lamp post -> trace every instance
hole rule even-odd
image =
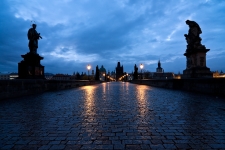
[[[91,68],[92,67],[88,64],[87,68],[88,70],[88,81],[89,79],[89,71]]]
[[[140,64],[141,74],[141,80],[142,78],[142,70],[144,66],[143,64]]]

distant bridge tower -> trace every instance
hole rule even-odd
[[[120,62],[118,62],[116,69],[116,80],[118,81],[121,76],[122,78],[123,74],[123,66],[120,65]]]
[[[159,73],[163,73],[164,71],[162,67],[161,69],[161,64],[159,59],[158,63],[158,67],[156,68],[156,72]]]

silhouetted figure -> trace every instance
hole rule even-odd
[[[138,79],[138,68],[135,63],[134,70],[133,78],[134,80]]]
[[[18,74],[20,79],[45,79],[44,72],[44,66],[41,65],[40,61],[44,59],[44,57],[42,57],[38,54],[37,53],[38,43],[38,39],[41,38],[40,33],[37,33],[36,28],[36,24],[32,24],[32,28],[29,29],[27,35],[29,42],[28,46],[30,50],[30,52],[24,55],[21,55],[21,56],[24,60],[18,63]]]
[[[32,28],[29,29],[27,35],[29,40],[29,44],[28,45],[30,50],[30,54],[31,53],[37,54],[38,42],[39,38],[43,38],[40,36],[40,33],[37,33],[36,28],[37,25],[36,24],[32,24]]]
[[[76,73],[76,78],[77,80],[81,80],[81,74],[80,76],[79,72]]]
[[[211,49],[206,49],[206,47],[205,46],[201,44],[201,40],[200,35],[202,32],[202,31],[199,25],[194,21],[186,20],[186,23],[189,27],[188,34],[184,34],[185,37],[187,42],[187,46],[186,51],[184,54],[185,57],[186,55],[186,68],[183,72],[183,78],[189,78],[208,77],[213,77],[213,75],[208,67],[206,67],[206,53]]]
[[[189,28],[188,34],[184,34],[185,37],[188,45],[187,46],[187,50],[200,49],[205,49],[205,46],[201,44],[201,43],[202,38],[201,40],[200,35],[202,32],[200,26],[194,21],[186,20],[186,24],[190,27]]]
[[[98,81],[99,81],[99,69],[97,64],[96,69],[95,80]]]

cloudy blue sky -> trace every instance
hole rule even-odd
[[[150,71],[155,71],[159,58],[166,73],[167,72],[182,72],[186,67],[186,59],[183,55],[186,49],[186,41],[183,35],[188,32],[188,26],[184,23],[187,19],[196,21],[200,26],[202,30],[201,36],[203,45],[210,49],[207,55],[207,65],[212,71],[221,70],[225,71],[225,0],[56,0],[52,1],[40,0],[0,0],[0,72],[17,72],[18,64],[22,59],[20,55],[25,54],[29,51],[28,46],[27,32],[30,27],[30,23],[33,19],[37,25],[37,31],[40,32],[43,38],[39,42],[39,46],[38,53],[45,58],[41,63],[45,66],[45,72],[56,73],[62,73],[85,72],[87,64],[91,65],[93,69],[97,65],[103,65],[108,71],[114,71],[118,60],[122,63],[126,72],[132,72],[134,64],[140,65],[142,62],[144,65],[144,69]]]

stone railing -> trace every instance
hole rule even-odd
[[[130,81],[131,83],[140,84],[158,87],[174,89],[190,91],[195,92],[203,93],[207,94],[211,94],[225,97],[225,78],[198,78],[195,78],[191,79],[165,79],[159,80],[161,79],[138,80]]]
[[[38,79],[34,80],[28,79],[19,79],[15,80],[0,80],[0,100],[5,99],[23,96],[26,95],[28,95],[40,93],[47,91],[56,90],[60,90],[64,89],[73,88],[81,86],[97,84],[101,82],[97,81],[81,80],[44,80]]]

